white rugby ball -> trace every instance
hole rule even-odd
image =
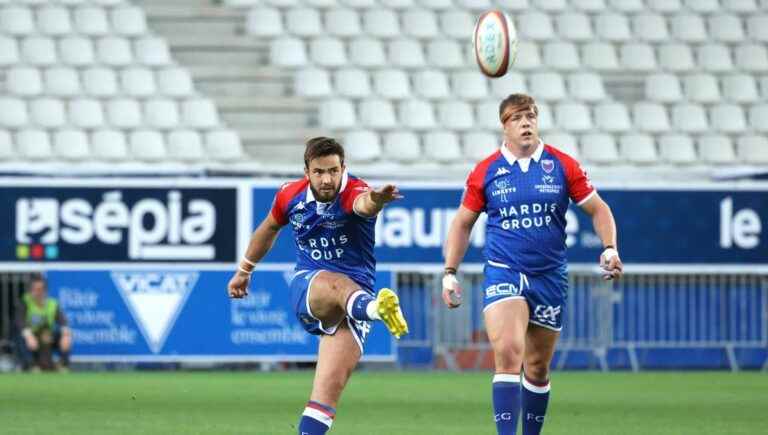
[[[517,49],[517,34],[513,23],[505,13],[499,10],[492,10],[482,14],[476,23],[473,35],[473,42],[476,60],[482,73],[490,77],[501,77],[507,72],[515,60]]]

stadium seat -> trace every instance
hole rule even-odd
[[[29,118],[26,104],[22,99],[7,97],[0,95],[0,127],[9,128],[17,128],[29,124]]]
[[[79,161],[89,157],[89,142],[87,134],[83,130],[68,129],[58,131],[53,134],[53,151],[55,156],[66,160]]]
[[[320,36],[323,32],[320,14],[317,9],[312,8],[302,7],[303,8],[289,9],[286,13],[286,29],[288,33],[298,36],[305,37],[315,37]]]
[[[472,132],[467,132],[462,135],[463,151],[464,156],[471,162],[478,162],[486,158],[499,148],[501,139],[495,135],[491,133],[483,131],[470,131]]]
[[[410,39],[395,39],[390,42],[388,46],[388,57],[392,65],[405,68],[411,68],[420,67],[425,65],[425,61],[421,46],[416,40]]]
[[[310,58],[314,64],[325,67],[340,67],[346,65],[348,62],[343,42],[340,39],[332,37],[320,37],[311,39],[309,48]]]
[[[475,23],[475,18],[468,12],[464,10],[449,10],[441,13],[440,18],[440,26],[442,33],[451,38],[459,40],[466,40],[467,38],[471,38]]]
[[[86,66],[95,63],[95,52],[93,43],[91,39],[77,36],[69,36],[59,40],[59,45],[60,61],[64,64],[74,66]]]
[[[762,98],[766,100],[768,100],[768,76],[763,76],[760,80],[761,82],[760,86],[762,90]]]
[[[579,147],[581,155],[587,162],[601,164],[609,164],[619,162],[619,155],[615,140],[612,135],[600,133],[584,134],[581,138]]]
[[[405,35],[414,38],[435,38],[439,33],[437,17],[432,11],[424,9],[411,9],[403,12],[401,16],[403,25],[402,29]]]
[[[389,99],[401,99],[411,96],[411,91],[410,84],[408,75],[402,70],[398,69],[387,68],[373,72],[372,76],[373,80],[373,85],[375,93],[384,98]]]
[[[698,43],[706,41],[708,37],[704,21],[701,16],[701,15],[693,13],[686,13],[682,14],[678,14],[671,18],[671,24],[672,36],[678,40],[690,43]]]
[[[219,126],[219,118],[217,108],[211,100],[202,98],[185,100],[181,105],[182,122],[185,126],[196,128],[212,128]]]
[[[706,13],[719,12],[720,8],[719,0],[684,0],[685,5],[687,8],[699,13]]]
[[[21,156],[33,160],[47,160],[52,157],[52,153],[49,134],[45,131],[28,129],[19,131],[16,136],[17,153]]]
[[[542,101],[557,101],[565,99],[567,97],[567,93],[563,76],[556,72],[538,72],[529,75],[530,88],[532,94]]]
[[[176,67],[161,69],[157,71],[157,86],[160,93],[167,96],[178,97],[185,97],[194,94],[194,87],[191,76],[188,70]]]
[[[633,35],[638,39],[651,42],[659,42],[669,39],[669,34],[666,21],[662,15],[646,12],[633,16]]]
[[[684,88],[686,97],[690,101],[701,103],[713,103],[719,101],[721,98],[720,92],[717,80],[715,76],[708,74],[694,74],[684,78]]]
[[[165,40],[157,37],[145,37],[139,39],[134,42],[136,57],[136,61],[142,64],[154,67],[163,66],[171,64],[170,50]]]
[[[138,128],[142,123],[142,116],[139,104],[136,100],[130,99],[114,99],[108,101],[106,106],[107,118],[111,126],[122,129]]]
[[[485,98],[489,95],[488,86],[488,80],[483,76],[472,70],[473,71],[462,71],[453,73],[451,79],[452,94],[464,99],[471,100],[476,100]]]
[[[750,39],[763,42],[768,42],[768,14],[763,13],[763,14],[754,15],[747,17],[747,28]]]
[[[740,105],[734,104],[720,104],[710,108],[710,123],[716,132],[717,131],[727,133],[737,133],[746,129],[747,125],[746,117],[744,111]]]
[[[281,37],[273,40],[270,45],[270,62],[274,65],[280,67],[298,67],[307,64],[307,56],[305,46],[301,39],[292,37]]]
[[[455,0],[455,4],[462,9],[466,9],[479,12],[488,9],[493,6],[490,0]]]
[[[184,161],[199,161],[204,159],[205,155],[201,137],[199,133],[193,130],[174,130],[169,133],[167,139],[167,150],[169,159]]]
[[[659,60],[661,68],[665,70],[671,71],[676,73],[689,71],[695,69],[695,63],[693,53],[689,45],[682,43],[675,43],[671,44],[664,44],[659,47]]]
[[[728,100],[739,103],[749,103],[757,101],[760,98],[757,87],[757,83],[755,79],[752,75],[742,74],[732,74],[722,78],[723,92],[724,95]]]
[[[613,44],[605,42],[590,42],[582,46],[582,59],[584,66],[585,66],[591,69],[602,71],[615,71],[620,67],[616,50]]]
[[[37,27],[40,32],[45,35],[53,35],[60,36],[72,33],[72,25],[69,11],[66,7],[54,6],[49,6],[38,9],[37,14]]]
[[[348,6],[355,9],[365,9],[373,7],[377,5],[376,0],[339,0],[340,4],[344,6]]]
[[[90,36],[101,36],[106,35],[110,32],[110,28],[105,9],[100,7],[87,5],[79,7],[74,11],[74,26],[78,33]]]
[[[247,14],[246,21],[246,28],[248,33],[255,36],[268,37],[283,35],[284,31],[282,17],[279,10],[275,8],[265,7],[252,8]]]
[[[539,49],[535,42],[522,40],[518,44],[518,52],[516,57],[515,68],[522,71],[539,69],[542,65],[542,62]]]
[[[327,9],[333,7],[337,7],[339,4],[338,0],[304,0],[303,3],[308,6],[320,9]],[[241,1],[255,1],[253,0],[238,0]],[[229,1],[235,1],[233,0],[226,0]],[[262,1],[260,0],[254,0],[257,1]]]
[[[180,123],[179,116],[179,110],[177,105],[174,101],[169,99],[156,98],[145,101],[143,105],[144,120],[144,124],[149,127],[156,129],[169,129],[177,127]],[[210,127],[216,124],[205,124],[204,127]]]
[[[91,136],[91,154],[95,159],[112,161],[117,160],[125,160],[128,156],[127,145],[127,141],[123,131],[103,129],[94,131]]]
[[[360,18],[358,12],[352,9],[338,8],[330,9],[325,12],[325,27],[328,34],[341,37],[348,37],[360,35],[361,31]]]
[[[768,104],[760,104],[754,106],[750,108],[749,113],[749,122],[750,126],[753,130],[758,131],[763,133],[768,132]]]
[[[0,160],[10,160],[15,157],[15,153],[13,141],[11,134],[6,130],[0,130]]]
[[[145,161],[163,161],[167,156],[165,141],[162,134],[156,131],[150,130],[138,130],[131,133],[129,138],[130,150],[131,155],[138,160]]]
[[[746,44],[735,47],[735,52],[736,64],[739,69],[750,72],[763,72],[768,71],[768,50],[764,44]]]
[[[98,97],[110,97],[117,94],[119,88],[117,78],[114,70],[108,68],[98,67],[94,67],[82,71],[82,82],[84,92],[88,95]]]
[[[612,8],[624,12],[639,12],[645,9],[645,4],[644,6],[643,0],[609,0],[609,3]]]
[[[473,128],[475,124],[472,106],[468,103],[464,101],[455,100],[443,101],[437,106],[438,120],[441,125],[447,129],[464,131]]]
[[[538,124],[541,131],[551,130],[557,128],[558,126],[554,117],[553,116],[553,111],[549,105],[545,103],[537,104],[538,112]],[[500,128],[500,122],[498,116],[498,105],[496,105],[495,115],[496,119],[496,128]]]
[[[683,97],[682,90],[679,79],[676,75],[663,73],[652,74],[646,78],[645,87],[645,91],[646,97],[653,101],[664,102],[676,102],[682,100]]]
[[[768,164],[768,138],[764,135],[748,135],[739,137],[737,142],[738,150],[738,155],[741,160],[748,163],[759,164]]]
[[[8,93],[13,94],[27,96],[32,96],[39,95],[43,90],[41,73],[37,68],[27,67],[15,67],[7,70],[6,75],[6,86]]]
[[[404,101],[399,104],[398,113],[399,124],[405,128],[415,130],[433,129],[436,125],[435,116],[433,108],[428,102],[421,100],[414,99]]]
[[[388,9],[399,10],[408,9],[416,6],[414,0],[379,0],[379,4]]]
[[[733,69],[733,65],[730,52],[727,46],[719,44],[710,44],[701,45],[698,50],[698,65],[706,71],[717,72],[726,72]]]
[[[157,92],[156,82],[152,71],[148,69],[140,67],[131,67],[121,71],[120,84],[122,91],[127,95],[135,97],[147,97],[155,95]]]
[[[417,96],[429,99],[436,99],[447,98],[450,94],[449,86],[447,76],[441,70],[435,69],[426,70],[415,73],[413,77],[414,83],[414,92]]]
[[[558,35],[562,38],[574,41],[585,41],[592,40],[594,36],[589,18],[586,14],[577,12],[571,12],[560,15],[557,19],[557,25]]]
[[[383,155],[386,159],[404,163],[410,163],[421,159],[421,146],[418,136],[412,132],[406,131],[393,131],[384,135],[383,140]]]
[[[553,24],[549,15],[540,11],[532,10],[528,10],[518,15],[516,21],[517,28],[521,39],[532,41],[543,41],[553,39],[555,35]]]
[[[313,98],[320,97],[326,97],[332,95],[332,92],[330,76],[327,70],[320,68],[306,68],[296,71],[294,82],[295,92],[298,96]]]
[[[721,4],[724,9],[734,12],[739,13],[747,13],[759,10],[755,0],[721,0]]]
[[[113,32],[119,35],[133,37],[142,35],[147,33],[147,28],[146,17],[142,8],[131,6],[120,6],[111,10],[111,20]]]
[[[354,130],[347,132],[344,136],[344,145],[346,153],[346,157],[353,162],[370,162],[381,158],[382,154],[381,142],[378,134],[372,131],[366,130]]]
[[[381,41],[373,38],[359,38],[351,41],[349,47],[349,57],[353,64],[358,66],[370,68],[384,66],[386,62],[385,50]]]
[[[392,38],[401,34],[398,18],[396,13],[390,9],[378,8],[365,11],[363,17],[363,27],[365,34],[379,38]]]
[[[671,127],[668,114],[666,109],[663,105],[651,102],[637,102],[633,108],[633,115],[634,125],[640,132],[657,133],[661,133],[669,131]]]
[[[235,131],[229,130],[214,130],[206,133],[205,140],[207,155],[212,158],[219,161],[231,161],[239,159],[244,155],[240,138]]]
[[[100,62],[110,66],[119,67],[124,67],[132,64],[134,60],[129,40],[119,37],[108,36],[98,40],[96,46],[97,57]]]
[[[586,72],[580,72],[569,75],[568,80],[568,88],[570,96],[578,100],[593,102],[604,100],[606,98],[606,94],[603,85],[602,77],[597,74]]]
[[[702,133],[708,130],[709,126],[706,114],[703,107],[699,105],[686,103],[672,107],[672,111],[673,127],[680,131],[690,133]]]
[[[575,44],[567,42],[549,42],[543,46],[544,61],[546,65],[558,70],[574,70],[580,68],[580,61],[578,51]]]
[[[606,0],[571,0],[570,3],[573,8],[584,11],[589,12],[600,12],[607,9]]]
[[[499,117],[499,103],[492,101],[484,101],[476,105],[475,118],[478,127],[491,130],[497,130],[501,128],[501,125]],[[542,103],[537,103],[537,106],[541,107]]]
[[[620,137],[620,146],[621,156],[629,162],[637,164],[647,164],[656,163],[658,159],[658,155],[653,137],[645,134],[628,134]]]
[[[559,12],[567,9],[567,5],[566,0],[531,0],[534,7],[540,10],[550,12]]]
[[[596,18],[596,23],[595,27],[597,36],[601,39],[613,42],[623,42],[631,39],[632,35],[627,17],[623,14],[614,12],[605,12],[600,14]]]
[[[493,80],[491,80],[491,94],[497,97],[504,98],[513,93],[528,93],[528,88],[524,77],[522,74],[515,72],[508,72],[503,76]]]
[[[581,157],[578,149],[578,140],[574,135],[562,132],[550,132],[542,139],[544,143],[548,144],[578,160]]]
[[[652,10],[662,13],[670,13],[679,11],[682,7],[681,0],[646,0],[647,6]]]
[[[593,124],[591,115],[588,106],[580,103],[568,103],[560,103],[556,109],[556,121],[558,126],[567,131],[577,132],[581,132],[593,129]]]
[[[354,107],[349,100],[341,99],[330,99],[321,102],[318,110],[319,114],[319,121],[321,126],[330,129],[341,129],[354,127],[356,123],[356,119]]]
[[[11,37],[0,35],[0,66],[6,66],[15,64],[20,61],[18,46],[15,39]]]
[[[649,71],[657,69],[657,63],[653,47],[647,44],[641,43],[628,43],[621,46],[621,63],[624,68],[635,71]]]
[[[698,141],[699,159],[706,163],[734,163],[736,159],[732,141],[729,137],[721,135],[707,135],[699,137]]]
[[[31,11],[29,8],[20,6],[7,6],[9,7],[0,8],[0,29],[3,29],[3,32],[12,35],[25,35],[35,33],[35,22]]]
[[[48,94],[56,96],[74,96],[81,93],[81,85],[76,69],[56,67],[48,69],[44,72],[45,92]]]
[[[660,157],[663,161],[675,164],[692,164],[698,161],[693,141],[690,135],[676,134],[667,134],[661,136],[658,141],[659,143],[659,151]]]
[[[69,118],[71,125],[81,128],[90,129],[100,127],[104,124],[104,112],[101,104],[98,100],[86,98],[75,98],[69,101],[68,110]]]
[[[454,133],[446,131],[433,131],[425,134],[423,147],[425,158],[430,161],[434,161],[440,163],[453,163],[462,159],[462,154],[458,136]]]
[[[598,105],[594,108],[595,112],[595,124],[598,129],[607,132],[625,132],[630,130],[632,126],[627,108],[624,104],[616,102],[609,102]]]
[[[35,36],[26,38],[21,41],[21,52],[24,62],[31,65],[40,66],[45,66],[55,64],[58,60],[55,45],[53,39],[46,37],[41,37]]]
[[[434,10],[440,10],[453,9],[454,7],[452,0],[414,0],[419,6]]]
[[[741,20],[737,16],[723,13],[719,13],[709,17],[709,21],[710,37],[716,41],[725,42],[739,42],[746,38],[745,37]]]
[[[430,41],[427,46],[427,60],[430,65],[439,68],[446,69],[450,69],[462,67],[465,61],[460,46],[456,41],[436,39],[437,40]]]
[[[334,74],[335,91],[340,97],[355,98],[362,98],[367,97],[372,93],[370,80],[367,73],[363,69],[347,68],[337,70]]]
[[[48,129],[64,127],[67,123],[66,112],[62,101],[54,98],[39,98],[29,102],[29,113],[33,124],[40,127]]]

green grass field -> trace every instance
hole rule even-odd
[[[311,384],[311,372],[257,373],[116,373],[0,375],[0,435],[35,434],[78,435],[95,434],[279,434],[296,435],[295,425],[308,395]],[[692,435],[721,434],[768,434],[768,373],[585,373],[554,373],[552,397],[544,434]],[[485,373],[357,372],[353,377],[339,407],[336,421],[330,435],[495,435],[490,408],[490,375]]]

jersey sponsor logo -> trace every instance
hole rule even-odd
[[[510,173],[510,171],[504,167],[500,167],[495,174],[495,176],[500,176],[505,175]]]
[[[562,185],[558,184],[554,184],[555,180],[553,176],[548,175],[544,175],[542,178],[542,183],[534,186],[538,192],[543,193],[548,193],[559,194],[562,189]]]
[[[541,166],[544,172],[548,174],[549,174],[554,170],[555,164],[553,160],[549,159],[542,159],[541,162]]]
[[[516,192],[516,187],[511,185],[513,184],[510,181],[505,179],[496,179],[493,183],[497,190],[492,191],[491,194],[492,197],[500,197],[500,201],[504,203],[509,202],[509,194]]]
[[[557,207],[556,203],[534,203],[530,204],[524,204],[499,208],[499,217],[502,218],[500,225],[504,230],[517,230],[521,228],[526,229],[534,227],[538,227],[549,226],[553,220],[552,216],[556,211]]]
[[[500,296],[519,296],[522,291],[520,287],[512,283],[500,283],[489,286],[485,290],[486,298],[490,298]]]
[[[289,220],[295,231],[299,231],[304,227],[303,222],[305,218],[304,214],[299,212],[295,212],[290,215],[290,219]]]
[[[188,297],[197,282],[199,274],[195,272],[165,272],[155,273],[113,272],[111,277],[126,304],[139,327],[153,354],[161,351],[165,341]]]
[[[316,261],[325,260],[332,260],[342,258],[345,252],[345,247],[350,243],[350,237],[344,233],[338,236],[310,238],[306,240],[300,240],[298,244],[300,250],[307,252],[312,259]]]
[[[534,312],[534,317],[538,322],[548,324],[552,326],[557,326],[559,316],[561,312],[561,305],[555,306],[537,305]]]
[[[344,227],[347,223],[346,219],[340,220],[334,220],[334,216],[328,215],[323,216],[324,220],[319,225],[324,228],[331,229],[338,229]]]

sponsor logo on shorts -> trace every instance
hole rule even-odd
[[[537,305],[535,309],[534,314],[535,320],[541,323],[547,324],[551,326],[557,326],[559,317],[561,312],[561,305],[555,306]]]
[[[499,283],[490,286],[485,289],[486,297],[489,298],[500,296],[519,296],[521,293],[521,288],[512,283]]]

